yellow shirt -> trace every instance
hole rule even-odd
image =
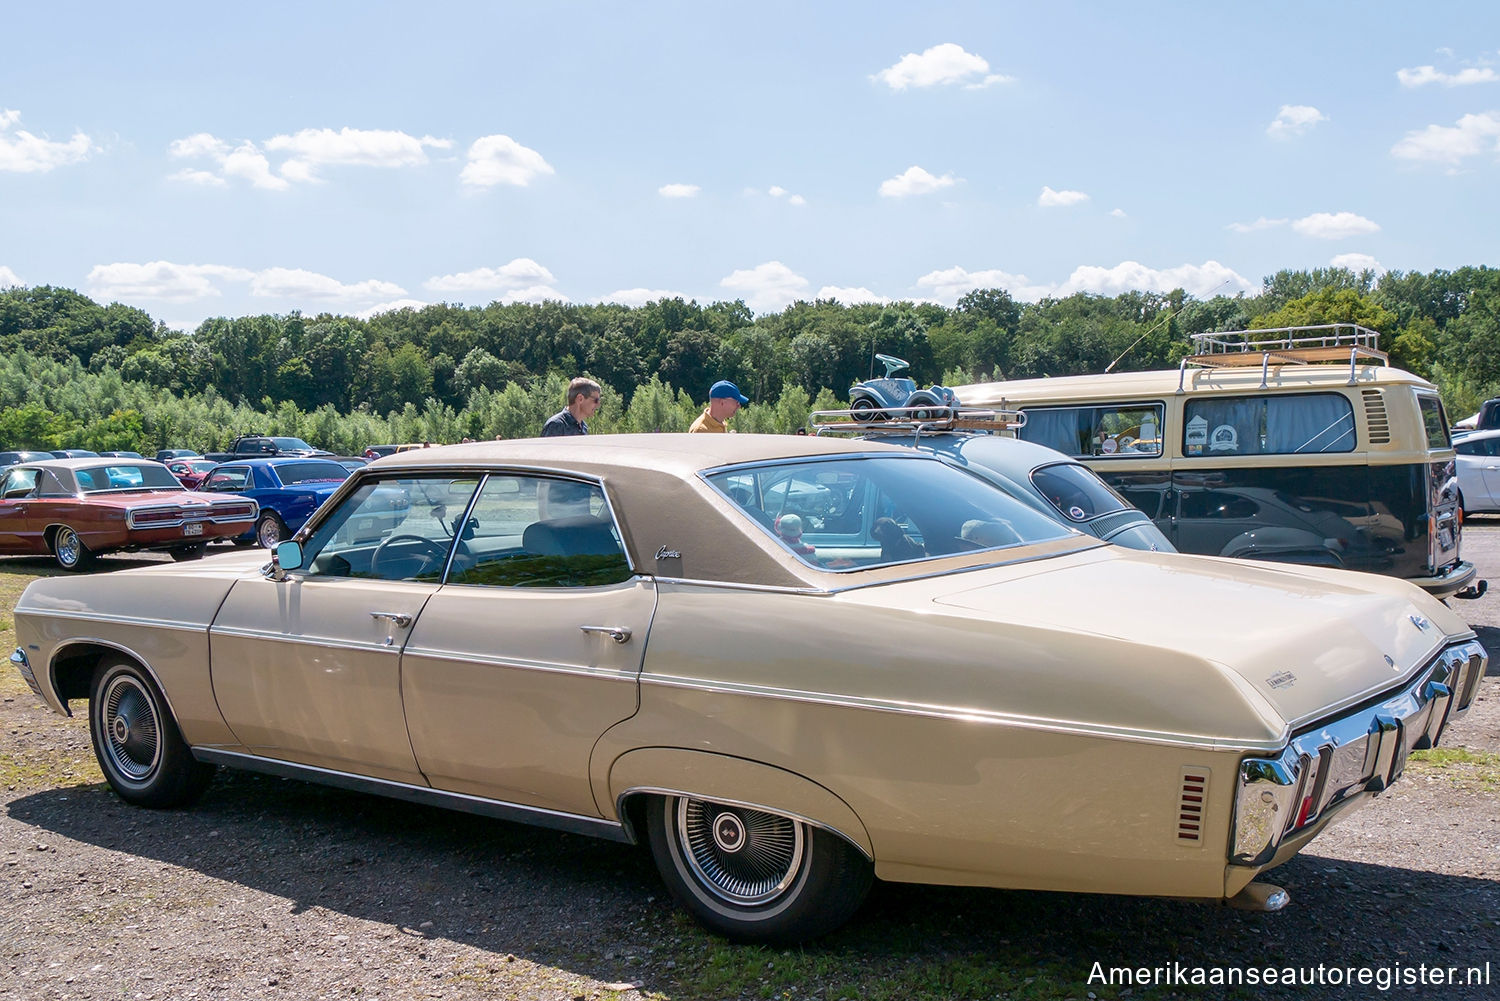
[[[727,433],[727,427],[725,423],[719,421],[712,417],[709,410],[705,409],[703,413],[693,423],[689,429],[688,433]]]

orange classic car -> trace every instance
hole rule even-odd
[[[200,494],[186,490],[165,465],[151,460],[100,457],[29,462],[9,468],[0,482],[0,555],[52,555],[64,570],[84,570],[98,553],[117,551],[148,550],[167,551],[177,560],[198,558],[209,540],[233,538],[255,522],[259,507],[253,499],[231,495]]]

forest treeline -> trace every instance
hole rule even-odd
[[[1003,289],[971,290],[951,308],[929,303],[843,305],[833,300],[799,301],[778,313],[756,316],[740,301],[707,304],[667,298],[634,308],[617,304],[440,304],[370,317],[298,314],[208,319],[191,333],[170,329],[139,308],[97,303],[76,291],[48,286],[0,289],[0,448],[217,449],[242,430],[295,435],[341,454],[371,443],[530,436],[560,407],[568,378],[585,373],[604,385],[604,405],[589,425],[600,432],[686,430],[717,379],[732,379],[754,402],[734,419],[741,431],[787,432],[804,423],[809,409],[842,406],[850,384],[879,373],[875,352],[904,357],[918,382],[957,385],[980,380],[1176,367],[1195,333],[1351,321],[1378,330],[1394,364],[1437,382],[1454,420],[1500,392],[1500,270],[1479,266],[1432,272],[1281,271],[1265,279],[1259,294],[1197,299],[1184,293],[1087,294],[1020,304]]]

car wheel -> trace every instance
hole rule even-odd
[[[737,941],[792,943],[823,935],[842,925],[861,904],[872,882],[872,866],[855,848],[837,836],[799,820],[774,813],[686,797],[667,797],[654,799],[648,809],[648,832],[654,859],[671,892],[695,918],[711,930]]]
[[[906,402],[907,407],[915,408],[919,407],[924,408],[911,411],[911,420],[921,421],[936,420],[941,415],[940,404],[936,397],[925,391],[918,391],[910,396]]]
[[[874,400],[867,397],[862,397],[852,402],[853,419],[858,422],[866,422],[886,419],[885,413],[879,410]]]
[[[204,555],[205,545],[200,543],[196,545],[174,549],[170,550],[170,555],[173,560],[179,562],[199,559]]]
[[[195,761],[157,687],[140,666],[126,659],[105,660],[96,672],[91,687],[89,705],[91,739],[101,770],[110,785],[123,800],[136,805],[159,808],[183,806],[198,798],[211,780],[215,766]]]
[[[269,511],[261,514],[256,524],[255,531],[255,542],[263,548],[271,549],[289,537],[290,534],[285,523],[277,513]]]
[[[74,530],[67,526],[62,526],[53,534],[52,549],[56,562],[64,571],[79,571],[85,569],[92,563],[94,556]]]

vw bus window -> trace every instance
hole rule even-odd
[[[1418,393],[1418,401],[1426,432],[1428,447],[1432,449],[1445,449],[1451,447],[1452,443],[1450,438],[1447,420],[1440,401],[1437,397]]]
[[[1161,433],[1163,408],[1160,404],[1136,405],[1107,405],[1055,408],[1026,408],[1027,423],[1017,431],[1020,438],[1043,445],[1076,457],[1135,456],[1159,456],[1162,451]]]
[[[1348,399],[1339,393],[1312,394],[1187,400],[1184,411],[1183,454],[1187,456],[1218,456],[1352,452],[1355,448],[1353,409]]]

